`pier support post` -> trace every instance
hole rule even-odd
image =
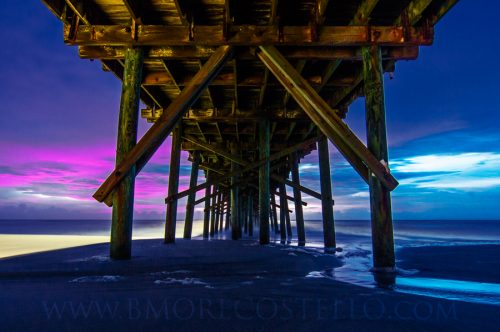
[[[210,237],[214,237],[215,233],[215,222],[216,216],[217,202],[217,198],[218,194],[217,193],[218,188],[215,184],[213,187],[213,196],[211,201],[210,212]]]
[[[180,121],[175,130],[174,128],[171,148],[171,152],[169,176],[168,189],[168,196],[178,193],[179,178],[180,166],[181,144],[182,138],[182,129]],[[174,243],[175,241],[176,222],[177,214],[177,200],[175,199],[167,202],[167,209],[165,229],[165,236],[164,243]]]
[[[140,93],[142,78],[143,61],[144,57],[142,48],[127,48],[125,58],[125,66],[121,96],[119,120],[117,141],[116,160],[116,165],[121,164],[124,158],[133,148],[137,141],[137,133]],[[134,165],[129,171],[118,186],[113,198],[112,221],[110,243],[110,257],[113,259],[130,259],[131,255],[134,192],[136,169]]]
[[[266,162],[260,166],[259,171],[259,210],[260,230],[259,240],[260,244],[269,244],[270,240],[269,227],[269,214],[270,192],[270,164],[269,160],[270,150],[270,128],[268,119],[262,118],[259,122],[259,160],[266,159]]]
[[[184,239],[191,239],[192,233],[193,220],[194,212],[194,203],[196,199],[196,192],[192,192],[188,197],[186,207],[185,225],[184,230],[184,236],[183,234]],[[198,175],[200,158],[199,156],[199,152],[195,150],[194,155],[194,159],[191,166],[190,184],[190,188],[194,188],[197,184]]]
[[[386,132],[385,107],[382,63],[382,59],[380,47],[374,45],[362,48],[363,68],[365,98],[367,133],[367,146],[371,153],[388,168],[388,152]],[[392,271],[395,265],[392,215],[391,208],[391,198],[390,191],[381,183],[379,179],[370,173],[369,180],[373,254],[373,261],[375,270]]]
[[[274,228],[275,234],[277,234],[279,233],[279,229],[277,213],[276,202],[275,195],[274,192],[271,196],[272,214],[273,214],[274,224]]]
[[[248,215],[248,235],[251,237],[253,237],[253,226],[254,220],[253,215],[254,217],[253,208],[253,195],[249,195],[247,203],[248,203],[247,207]]]
[[[302,206],[302,200],[301,193],[297,186],[293,188],[295,207],[295,212],[297,229],[298,243],[299,246],[305,246],[305,233],[304,220]],[[292,180],[295,184],[300,185],[299,168],[298,169],[299,158],[297,153],[293,153],[292,156],[291,170],[292,176]]]
[[[231,204],[231,223],[232,239],[235,240],[239,239],[240,228],[239,221],[239,188],[237,184],[237,177],[231,177],[231,198],[230,196]],[[235,172],[238,168],[238,164],[231,160],[231,172]],[[237,151],[237,148],[235,144],[231,142],[231,154],[236,155]]]
[[[227,204],[225,224],[224,228],[225,230],[229,230],[230,226],[231,207],[231,193],[229,193],[227,199]]]
[[[285,207],[286,203],[286,190],[285,185],[286,184],[282,183],[279,185],[280,189],[280,196],[279,194],[280,202],[280,239],[282,244],[286,243],[286,216],[287,210]]]
[[[293,233],[291,223],[290,212],[289,208],[287,194],[285,189],[284,202],[284,208],[286,221],[287,239],[287,243],[291,243],[293,235]]]
[[[222,212],[223,208],[222,193],[222,191],[220,187],[219,190],[217,198],[216,218],[215,221],[215,233],[218,233],[219,231],[219,225],[221,221]]]
[[[203,234],[203,238],[207,239],[209,236],[209,231],[210,211],[210,206],[211,186],[210,185],[205,188],[205,200],[204,215]],[[211,176],[211,172],[207,171],[206,176],[207,182]]]
[[[331,179],[328,141],[325,137],[318,141],[318,152],[319,160],[320,180],[323,224],[324,244],[326,250],[331,249],[336,247],[333,207],[332,200],[332,194]]]

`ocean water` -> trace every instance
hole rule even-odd
[[[500,305],[500,270],[498,283],[486,283],[463,280],[458,275],[447,278],[422,278],[417,276],[419,271],[398,269],[395,279],[381,281],[370,270],[372,263],[370,222],[365,220],[339,220],[335,222],[337,245],[343,250],[334,254],[343,260],[344,266],[326,271],[312,271],[304,277],[316,278],[321,277],[352,283],[365,287],[379,287],[390,288],[394,291],[470,302]],[[0,220],[0,257],[6,257],[34,252],[109,241],[110,222],[101,220]],[[500,221],[488,220],[397,220],[393,223],[396,250],[410,247],[475,245],[500,244]],[[322,222],[318,220],[307,220],[306,225],[307,246],[299,249],[296,245],[296,233],[295,224],[292,220],[293,234],[292,241],[287,244],[289,251],[308,252],[319,255],[323,254],[323,245]],[[135,220],[133,230],[134,239],[162,238],[164,231],[164,220]],[[202,221],[195,221],[192,235],[199,239],[202,232]],[[183,221],[178,221],[176,235],[181,238],[183,229]],[[271,233],[276,244],[280,242],[279,234]],[[227,237],[228,232],[223,232],[216,236],[223,239]],[[464,259],[457,256],[457,260]]]

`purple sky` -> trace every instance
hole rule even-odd
[[[5,0],[0,13],[0,33],[3,43],[0,53],[1,90],[0,157],[0,218],[66,218],[86,218],[109,219],[112,210],[93,200],[92,194],[113,168],[117,118],[120,98],[120,83],[113,75],[102,71],[99,62],[78,59],[76,48],[63,45],[62,24],[37,0],[23,1]],[[394,217],[402,219],[499,219],[500,185],[499,81],[500,70],[494,55],[500,54],[498,43],[491,42],[500,30],[494,23],[500,6],[495,0],[485,0],[478,4],[472,1],[461,1],[438,25],[434,46],[422,48],[419,60],[397,64],[394,80],[386,79],[386,98],[392,171],[401,184],[393,194]],[[163,219],[165,211],[163,200],[166,195],[170,139],[166,141],[136,181],[136,218]],[[367,187],[332,147],[331,154],[336,217],[344,219],[369,218]],[[318,189],[317,155],[311,154],[301,164],[302,180],[306,186]],[[364,140],[364,101],[360,98],[351,108],[347,121]],[[320,206],[315,199],[305,197],[310,204],[304,211],[307,218],[319,218]],[[181,187],[187,187],[190,166],[184,153],[182,157]],[[141,120],[141,135],[150,125]],[[179,213],[183,214],[184,201],[181,200]]]

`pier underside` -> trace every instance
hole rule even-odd
[[[191,238],[194,205],[205,204],[203,237],[208,238],[231,227],[232,239],[240,239],[244,233],[254,235],[254,225],[258,225],[260,244],[269,244],[271,232],[279,233],[283,242],[290,241],[293,234],[297,234],[298,244],[305,245],[304,215],[308,205],[301,199],[303,193],[322,201],[325,248],[336,249],[328,140],[332,143],[370,187],[374,267],[383,270],[391,270],[395,265],[390,194],[399,184],[390,172],[386,133],[383,74],[394,72],[396,61],[417,59],[420,46],[433,44],[434,26],[458,0],[357,0],[353,1],[317,0],[86,0],[42,0],[64,24],[64,42],[78,47],[80,58],[101,60],[104,69],[123,80],[116,167],[93,196],[113,208],[111,256],[117,259],[130,258],[134,178],[169,135],[173,134],[167,203],[165,243],[175,243],[177,200],[188,196],[184,238]],[[362,95],[366,102],[367,144],[361,141],[343,120],[348,115],[349,105]],[[305,187],[300,182],[299,166],[300,159],[318,149],[321,192]],[[189,189],[179,192],[178,187],[180,150],[188,151],[193,167]],[[137,123],[139,115],[153,124],[146,134],[137,141]],[[295,211],[297,230],[293,232],[290,221],[290,207]],[[205,181],[198,181],[198,168],[205,172]],[[293,188],[293,196],[287,196],[286,186]],[[139,111],[139,99],[147,107]],[[206,192],[203,198],[196,197],[202,191]]]

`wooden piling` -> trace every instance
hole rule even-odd
[[[232,239],[235,240],[239,239],[239,226],[240,228],[239,221],[239,188],[237,184],[239,178],[235,177],[231,177],[231,223]],[[231,172],[235,172],[238,168],[238,164],[231,160]],[[231,143],[231,154],[236,155],[237,151],[237,147],[236,147],[235,143]]]
[[[295,213],[297,229],[298,245],[303,247],[305,244],[305,232],[304,219],[302,207],[302,199],[300,190],[296,187],[293,188],[295,208]],[[299,159],[297,153],[293,153],[292,156],[291,169],[292,177],[292,181],[298,185],[300,185],[299,166],[298,168]]]
[[[213,237],[215,234],[215,220],[216,216],[217,200],[217,194],[218,186],[213,185],[213,196],[211,201],[210,212],[210,237]]]
[[[207,239],[209,236],[209,231],[210,211],[210,201],[209,197],[211,196],[211,186],[207,186],[205,189],[205,200],[204,215],[203,234],[203,238]],[[208,170],[206,174],[207,181],[211,178],[211,174]]]
[[[225,230],[229,230],[230,226],[231,218],[230,220],[231,214],[231,193],[229,193],[229,197],[227,199],[227,206],[225,220],[225,224],[224,228]]]
[[[271,196],[272,214],[273,214],[274,224],[274,228],[275,234],[278,234],[279,232],[279,225],[278,221],[276,203],[275,195],[274,192]]]
[[[133,148],[137,141],[137,133],[140,93],[144,57],[142,48],[127,48],[125,56],[125,65],[121,97],[118,130],[116,156],[116,165],[120,165],[124,158]],[[111,227],[110,256],[113,259],[129,259],[131,255],[132,232],[135,178],[136,172],[136,168],[132,167],[119,185],[113,196],[112,223]]]
[[[221,223],[221,219],[223,207],[222,194],[222,190],[219,190],[217,198],[216,219],[215,217],[215,233],[218,233],[219,231],[219,224]]]
[[[323,223],[324,245],[326,249],[336,248],[333,207],[332,200],[332,194],[331,179],[328,140],[324,138],[318,141],[318,151],[319,161],[320,179],[322,210]]]
[[[388,168],[388,153],[386,131],[384,91],[382,63],[382,59],[380,47],[374,45],[362,48],[364,88],[365,97],[367,136],[367,143],[369,151]],[[393,232],[390,191],[372,173],[369,179],[372,232],[373,256],[374,269],[383,270],[393,270],[395,266],[395,262]]]
[[[191,239],[192,233],[193,220],[194,212],[194,203],[196,199],[196,192],[192,192],[188,197],[186,205],[185,225],[184,229],[184,233],[183,237],[186,239]],[[190,184],[190,188],[194,188],[197,184],[198,175],[200,159],[198,151],[195,151],[193,155],[194,160],[193,161],[191,167]]]
[[[285,184],[283,183],[279,185],[280,187],[280,196],[279,194],[280,202],[280,241],[283,245],[286,241],[286,211],[287,209],[285,208],[286,196]]]
[[[253,225],[254,221],[253,200],[253,195],[249,195],[247,203],[248,219],[248,235],[251,237],[253,237]]]
[[[259,160],[268,159],[265,163],[260,166],[259,171],[259,209],[260,231],[259,240],[260,244],[269,244],[270,240],[269,227],[269,214],[270,192],[270,164],[269,160],[270,150],[270,127],[268,119],[263,118],[259,122]]]
[[[182,128],[180,122],[173,131],[173,135],[171,147],[171,152],[168,187],[168,195],[172,195],[178,192],[180,164],[182,133]],[[177,200],[172,200],[167,203],[167,208],[165,228],[165,234],[164,243],[174,243],[175,241],[176,222],[177,214]]]

